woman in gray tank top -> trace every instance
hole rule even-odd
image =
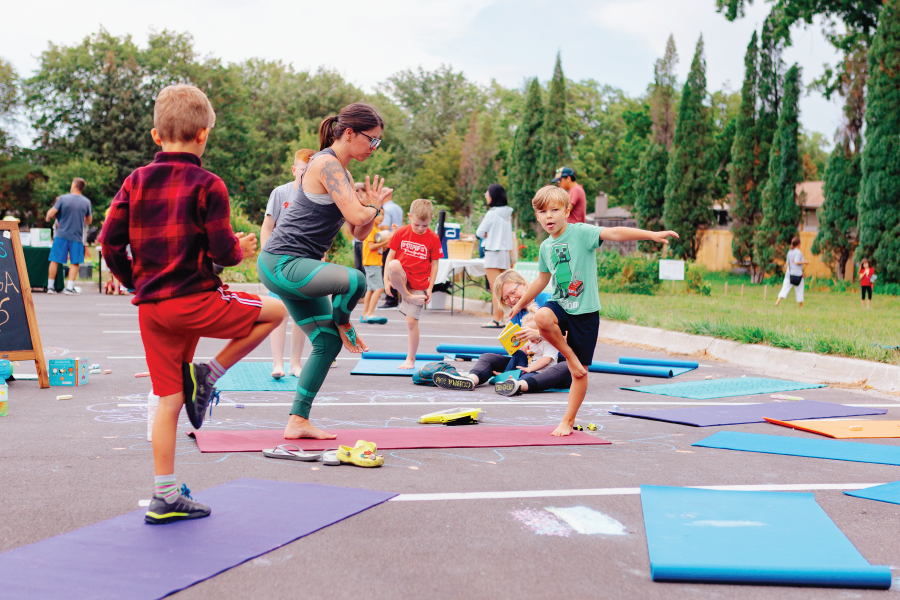
[[[331,439],[337,437],[313,426],[308,420],[312,402],[342,346],[354,353],[367,351],[368,347],[356,333],[350,320],[351,312],[366,290],[364,275],[357,270],[321,261],[346,220],[355,239],[365,239],[390,192],[376,174],[373,182],[365,177],[366,205],[354,189],[354,183],[346,168],[351,160],[365,161],[379,145],[384,123],[377,111],[367,104],[355,103],[343,108],[339,115],[324,119],[319,127],[320,152],[313,156],[301,180],[299,193],[290,207],[281,217],[258,258],[258,273],[263,284],[282,299],[295,322],[307,334],[313,349],[300,375],[290,418],[284,433],[286,439],[308,438]]]

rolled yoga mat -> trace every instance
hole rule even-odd
[[[892,586],[889,566],[871,566],[816,502],[813,493],[727,491],[641,485],[641,501],[651,568],[651,578],[655,581],[781,585],[796,585],[888,589]]]
[[[591,372],[634,376],[640,376],[664,378],[671,378],[689,371],[694,370],[692,368],[659,366],[644,366],[613,363],[607,363],[595,361],[587,368]]]
[[[560,437],[550,435],[555,426],[488,426],[480,425],[461,428],[437,426],[395,427],[372,429],[334,429],[327,432],[337,435],[337,439],[327,440],[299,439],[285,440],[282,430],[192,431],[188,435],[195,438],[201,452],[257,452],[286,443],[294,444],[304,450],[322,450],[345,445],[354,446],[359,439],[375,443],[380,450],[439,448],[487,448],[537,446],[604,445],[611,443],[585,432],[574,431],[572,435]]]
[[[462,345],[446,344],[437,345],[436,351],[440,353],[447,354],[475,356],[479,356],[483,354],[490,353],[504,355],[508,355],[506,349],[501,346],[494,347],[490,346]]]
[[[361,356],[362,359],[384,360],[399,360],[404,361],[407,357],[407,353],[395,352],[397,353],[385,352],[363,352]],[[432,354],[424,353],[415,355],[416,361],[442,361],[445,357],[441,354]]]
[[[108,600],[153,600],[167,596],[393,498],[394,493],[307,483],[281,482],[242,478],[201,491],[191,491],[197,500],[210,505],[211,515],[206,518],[153,526],[144,523],[145,508],[0,554],[0,596],[6,600],[29,599]],[[304,546],[299,552],[312,556],[321,552],[321,540]]]
[[[699,367],[699,363],[692,361],[685,361],[651,358],[623,357],[619,357],[619,364],[625,364],[643,366],[680,367],[679,368],[695,369]]]

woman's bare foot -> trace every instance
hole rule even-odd
[[[291,415],[288,423],[284,432],[284,439],[299,439],[303,438],[320,439],[335,439],[337,436],[321,430],[312,425],[309,420],[296,415]]]
[[[289,371],[288,374],[292,376],[299,377],[301,372],[301,368],[298,364],[298,366],[291,366]]]
[[[283,368],[274,368],[271,374],[271,377],[275,379],[280,379],[284,377],[285,375]]]
[[[588,372],[586,368],[578,361],[567,361],[568,366],[571,374],[575,379],[581,378],[586,376]]]
[[[368,347],[362,339],[357,333],[355,336],[356,343],[354,344],[348,335],[348,331],[353,331],[353,327],[351,323],[344,325],[337,325],[338,330],[344,347],[345,348],[352,353],[360,353],[369,351]]]
[[[415,362],[408,359],[407,360],[402,363],[402,364],[398,366],[398,369],[402,369],[405,370],[414,368],[415,364],[413,363]]]
[[[550,435],[559,437],[571,435],[573,431],[573,425],[569,423],[565,422],[561,422],[557,427]]]

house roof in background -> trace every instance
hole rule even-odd
[[[816,209],[822,207],[825,201],[824,194],[824,181],[806,181],[796,185],[795,192],[798,204],[810,209]],[[804,191],[806,195],[805,199],[801,198]]]

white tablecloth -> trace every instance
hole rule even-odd
[[[455,270],[457,276],[464,268],[469,277],[481,277],[485,276],[486,272],[484,264],[484,259],[470,259],[466,260],[458,259],[439,259],[438,269],[435,283],[438,284],[449,281],[451,271]]]

